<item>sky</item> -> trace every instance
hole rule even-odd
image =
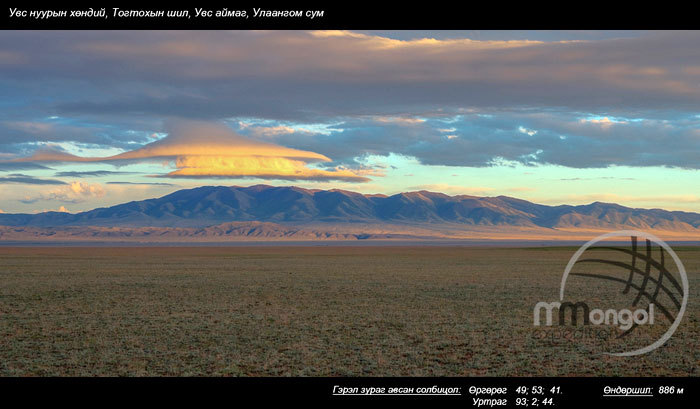
[[[638,31],[52,31],[0,31],[0,212],[82,211],[165,195],[180,189],[206,185],[278,185],[387,194],[420,190],[481,196],[506,195],[548,205],[612,202],[631,207],[700,211],[700,32]]]

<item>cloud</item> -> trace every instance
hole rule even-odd
[[[106,182],[106,184],[115,185],[136,185],[157,186],[177,186],[177,185],[169,183],[157,182],[138,182],[118,181],[109,181],[111,182]]]
[[[421,118],[402,117],[392,116],[378,116],[373,118],[374,120],[381,123],[393,123],[407,126],[419,124],[425,122],[425,119]]]
[[[70,141],[84,148],[117,148],[128,153],[120,158],[103,156],[99,160],[116,164],[155,159],[159,154],[178,168],[165,177],[220,178],[253,177],[299,180],[357,180],[357,158],[394,153],[417,158],[423,165],[494,166],[517,163],[530,165],[553,164],[577,168],[618,165],[698,167],[700,94],[700,54],[696,52],[700,32],[574,33],[490,33],[484,41],[438,33],[361,33],[346,31],[183,31],[57,32],[25,31],[5,33],[0,39],[3,55],[12,55],[13,63],[0,66],[3,109],[0,113],[0,150],[23,156],[37,149],[37,143]],[[265,120],[240,131],[251,138],[320,155],[300,160],[289,156],[188,155],[168,137],[162,145],[148,144],[170,130],[164,118],[185,118],[211,122]],[[88,154],[70,148],[62,155],[46,150],[43,159],[89,162]],[[328,126],[323,133],[305,125],[312,123]],[[517,36],[518,41],[501,41],[510,35]],[[556,38],[574,38],[585,41],[561,41]],[[165,153],[168,144],[179,152]]]
[[[42,179],[27,175],[17,174],[12,174],[7,177],[0,177],[0,184],[21,184],[44,185],[63,185],[67,183],[59,180],[51,179]]]
[[[69,203],[79,203],[92,198],[99,198],[105,195],[104,189],[98,184],[90,184],[80,181],[74,181],[67,185],[36,196],[26,196],[22,199],[20,201],[27,204],[42,201],[57,201]]]
[[[281,125],[275,126],[256,126],[248,127],[246,123],[241,123],[241,127],[245,129],[247,128],[252,134],[264,136],[273,136],[285,134],[293,134],[301,131],[288,126]]]
[[[97,177],[115,175],[122,175],[133,174],[134,172],[111,171],[105,170],[99,170],[97,171],[66,171],[56,172],[55,175],[57,177],[70,177],[74,178],[93,177]]]
[[[530,136],[534,136],[539,131],[528,129],[522,126],[521,126],[517,128],[519,132]]]
[[[27,162],[0,162],[0,171],[6,171],[29,170],[40,170],[51,169],[47,167],[39,164]]]
[[[516,109],[512,110],[472,110],[468,112],[454,112],[449,115],[444,112],[423,113],[425,121],[408,126],[378,121],[368,118],[348,118],[335,126],[340,131],[332,131],[330,135],[319,133],[301,133],[270,135],[267,140],[301,149],[313,149],[335,159],[333,165],[341,164],[352,167],[358,163],[358,159],[370,155],[388,156],[393,153],[418,159],[422,164],[475,167],[525,165],[557,165],[575,168],[602,168],[612,166],[667,166],[698,169],[700,164],[697,158],[700,153],[700,116],[683,116],[672,119],[634,118],[607,118],[614,124],[607,128],[589,120],[581,120],[581,113],[555,112]]]
[[[82,157],[55,150],[45,149],[38,150],[31,156],[17,161],[44,162],[93,162],[123,164],[150,161],[173,163],[176,169],[160,177],[174,178],[251,178],[297,180],[338,180],[360,182],[370,180],[353,171],[339,167],[331,170],[309,168],[308,164],[318,162],[331,162],[328,157],[314,152],[290,148],[270,143],[253,140],[236,133],[223,124],[197,121],[171,120],[168,126],[168,136],[160,140],[148,144],[138,149],[107,157]]]
[[[700,57],[694,50],[700,36],[697,32],[646,32],[627,38],[608,38],[579,41],[480,41],[468,38],[418,38],[403,41],[389,36],[342,32],[268,31],[96,32],[9,32],[0,39],[0,48],[21,57],[22,63],[0,66],[0,74],[12,81],[11,95],[32,95],[25,91],[34,87],[38,78],[52,78],[43,87],[53,98],[49,101],[39,97],[32,101],[49,115],[84,116],[161,117],[166,115],[202,119],[255,116],[273,119],[305,119],[344,115],[391,115],[430,108],[486,107],[493,108],[545,106],[587,112],[609,111],[632,112],[647,109],[697,111],[700,107],[700,90],[697,86]]]
[[[64,123],[62,119],[51,119],[47,118],[19,120],[2,120],[2,114],[0,114],[0,132],[3,136],[0,146],[9,144],[34,143],[38,141],[55,143],[70,142],[80,146],[91,147],[101,146],[127,148],[133,143],[144,143],[150,141],[146,132],[124,131],[105,125],[96,125],[92,123]],[[11,116],[27,115],[26,111],[20,114],[10,112]]]

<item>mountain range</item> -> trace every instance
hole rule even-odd
[[[598,202],[576,206],[568,205],[548,206],[506,196],[480,197],[465,195],[451,196],[441,193],[422,191],[385,195],[370,195],[342,190],[324,190],[256,185],[248,187],[205,186],[177,191],[163,197],[126,203],[79,213],[48,212],[35,214],[0,214],[0,240],[48,238],[78,239],[113,238],[147,240],[223,240],[241,238],[268,240],[280,239],[313,240],[325,239],[340,240],[411,238],[557,238],[598,231],[633,229],[665,233],[661,235],[700,241],[700,214],[689,212],[631,208],[615,204]]]

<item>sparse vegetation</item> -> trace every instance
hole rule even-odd
[[[700,247],[678,250],[689,272],[691,295],[684,321],[667,345],[650,354],[633,358],[615,358],[587,353],[579,342],[552,343],[531,337],[533,303],[557,297],[562,270],[571,255],[571,248],[518,249],[461,247],[262,247],[0,248],[0,374],[5,376],[146,375],[185,376],[334,376],[339,375],[542,376],[658,375],[697,376],[700,363],[698,304],[700,292]]]

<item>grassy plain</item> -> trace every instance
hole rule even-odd
[[[377,247],[304,247],[168,247],[0,248],[0,376],[139,376],[154,375],[177,376],[556,376],[698,376],[700,364],[700,248],[676,249],[688,270],[691,300],[682,323],[667,345],[645,356],[622,358],[590,353],[585,342],[534,337],[531,312],[536,301],[557,299],[561,274],[575,248]]]

